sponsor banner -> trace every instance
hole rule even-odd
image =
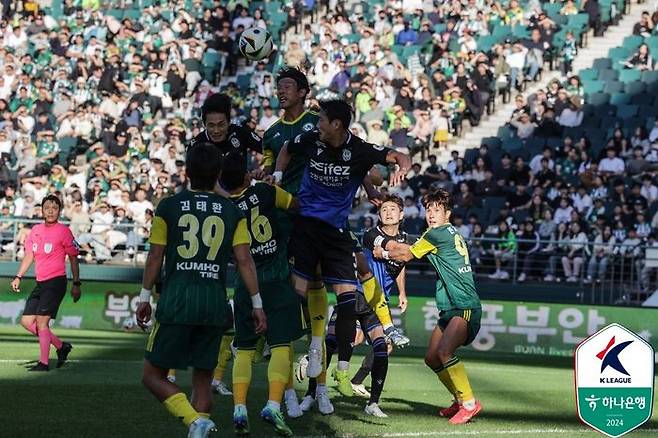
[[[584,341],[576,349],[575,367],[576,401],[578,413],[581,420],[594,429],[611,437],[619,437],[638,427],[651,418],[653,404],[654,382],[654,350],[643,338],[617,323],[612,323]]]
[[[484,301],[480,332],[469,350],[487,353],[512,353],[537,356],[555,356],[572,357],[576,345],[610,323],[617,322],[636,333],[658,350],[658,313],[655,309],[511,302],[499,301]],[[134,327],[134,315],[138,302],[139,284],[85,281],[82,287],[83,297],[75,304],[67,293],[53,326],[60,327],[105,330],[121,330]],[[411,346],[425,348],[440,316],[433,298],[411,296],[405,315],[397,307],[397,297],[392,297],[391,310],[395,324],[402,328],[411,340]],[[11,292],[10,279],[0,278],[0,324],[18,324],[27,298],[34,285],[34,281],[23,280],[21,294]],[[336,300],[330,295],[330,313]]]

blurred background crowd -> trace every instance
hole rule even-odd
[[[406,182],[394,190],[405,202],[405,230],[416,235],[424,228],[424,213],[419,198],[433,187],[448,187],[455,195],[454,222],[471,242],[472,258],[496,279],[510,278],[510,254],[528,253],[521,266],[514,266],[515,280],[523,281],[530,275],[544,280],[593,281],[604,277],[610,257],[638,257],[637,244],[656,241],[658,200],[655,172],[658,162],[658,73],[653,56],[658,50],[658,12],[649,8],[617,52],[585,71],[572,72],[572,62],[590,37],[600,35],[619,20],[627,4],[622,0],[567,0],[563,2],[472,0],[281,1],[155,0],[43,0],[3,1],[0,28],[0,216],[4,219],[39,219],[39,201],[49,192],[58,192],[65,201],[64,219],[71,222],[88,262],[133,261],[144,245],[157,202],[184,186],[184,145],[203,128],[199,109],[209,95],[222,91],[234,98],[233,121],[261,135],[279,116],[275,77],[281,65],[299,66],[306,72],[313,87],[309,105],[324,97],[341,96],[352,102],[355,110],[354,134],[411,154],[415,162]],[[481,146],[443,162],[436,160],[461,135],[510,99],[516,106],[497,136],[483,139]],[[276,42],[276,52],[267,60],[256,64],[243,58],[236,47],[241,32],[252,26],[268,27]],[[29,224],[2,220],[3,252],[19,256]],[[372,225],[377,216],[363,196],[355,200],[352,219],[359,230]],[[529,94],[525,89],[550,71],[558,77],[545,88]]]

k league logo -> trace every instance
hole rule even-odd
[[[619,437],[640,426],[651,418],[653,403],[654,381],[654,364],[655,358],[653,348],[644,339],[619,324],[613,323],[586,339],[575,350],[575,377],[577,410],[581,421],[598,431],[611,437]]]

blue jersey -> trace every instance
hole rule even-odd
[[[332,147],[320,141],[318,129],[297,136],[294,140],[288,142],[288,152],[292,154],[300,154],[305,157],[305,166],[300,189],[298,195],[301,216],[316,218],[325,222],[339,229],[345,228],[355,194],[367,174],[374,164],[380,164],[385,165],[387,155],[390,149],[368,143],[350,133],[345,143],[339,147]]]
[[[379,283],[388,299],[397,278],[404,267],[404,262],[390,260],[378,259],[374,257],[373,252],[374,247],[383,245],[384,240],[392,240],[401,243],[407,243],[407,234],[404,232],[400,232],[395,236],[390,236],[384,233],[380,226],[377,226],[364,233],[363,238],[364,255],[373,274]]]

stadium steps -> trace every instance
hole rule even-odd
[[[634,24],[639,21],[642,11],[646,9],[645,5],[633,2],[629,13],[624,15],[617,26],[609,26],[604,35],[600,37],[594,37],[591,30],[588,36],[588,47],[580,49],[578,54],[573,64],[573,71],[578,72],[583,69],[591,67],[595,58],[608,58],[608,52],[611,48],[619,47],[626,36],[631,35]],[[490,137],[497,137],[499,128],[507,123],[515,107],[514,99],[515,93],[512,93],[512,97],[507,105],[499,102],[494,113],[482,119],[479,125],[470,129],[466,129],[461,137],[450,143],[448,149],[431,150],[437,157],[437,164],[446,165],[451,159],[451,153],[454,149],[463,157],[467,149],[479,147],[483,138]],[[560,78],[561,74],[559,71],[552,71],[544,70],[542,78],[539,82],[530,84],[523,94],[528,96],[542,88],[546,88],[553,79]]]

